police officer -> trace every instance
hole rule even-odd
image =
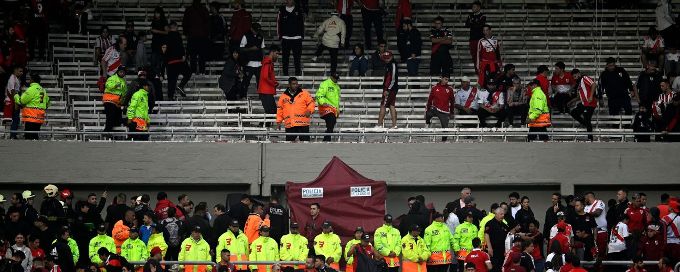
[[[122,108],[121,101],[126,94],[127,90],[127,85],[124,78],[126,74],[126,67],[121,65],[118,68],[115,74],[110,77],[106,80],[105,89],[102,99],[106,116],[106,122],[104,130],[106,132],[113,131],[113,128],[121,125],[122,116]]]
[[[105,248],[109,250],[109,252],[115,252],[116,248],[113,238],[106,234],[106,227],[104,224],[100,224],[97,229],[97,236],[91,239],[89,243],[89,255],[91,262],[98,265],[102,263],[102,260],[98,257],[98,252],[100,248]]]
[[[354,256],[350,256],[350,252],[351,252],[354,245],[361,244],[362,240],[361,240],[364,233],[364,231],[363,227],[357,227],[354,233],[354,236],[352,240],[348,241],[345,247],[345,256],[344,256],[347,264],[345,272],[355,272],[354,269],[354,263],[355,261]]]
[[[280,261],[299,261],[304,262],[309,254],[308,241],[304,236],[300,235],[299,228],[299,224],[296,222],[292,222],[290,225],[290,234],[287,234],[281,237],[280,248]],[[288,265],[284,267],[283,271],[293,271],[297,269],[304,269],[304,265],[294,266]]]
[[[505,239],[509,231],[509,227],[503,220],[505,216],[505,209],[498,207],[494,213],[495,217],[486,224],[485,229],[485,237],[488,253],[490,256],[492,264],[492,272],[500,272],[504,261]]]
[[[399,257],[402,249],[401,244],[401,236],[399,230],[393,226],[393,218],[390,214],[384,215],[384,224],[376,230],[374,236],[375,248],[384,258],[388,267],[388,271],[393,272],[399,271],[400,264]]]
[[[430,256],[430,252],[425,243],[424,239],[420,237],[421,228],[417,225],[413,225],[411,228],[409,233],[402,238],[401,243],[402,245],[403,271],[416,272],[427,272],[426,263]]]
[[[448,227],[444,222],[444,216],[437,212],[433,217],[434,220],[431,225],[425,229],[424,240],[427,247],[431,252],[431,255],[427,262],[427,270],[431,272],[447,272],[452,262],[452,255],[451,248],[454,247],[454,237]]]
[[[149,252],[147,248],[145,243],[139,238],[139,233],[136,227],[130,228],[129,238],[122,244],[121,249],[121,256],[132,262],[139,261],[146,261]]]
[[[239,229],[239,221],[235,219],[230,222],[229,226],[229,230],[222,234],[218,239],[218,244],[215,252],[222,252],[223,249],[227,249],[230,253],[229,260],[230,262],[239,261],[248,261],[249,247],[248,239],[244,232]],[[235,265],[237,271],[248,271],[247,265]]]
[[[269,237],[270,233],[270,226],[262,225],[259,230],[259,237],[253,241],[251,245],[249,261],[266,261],[275,262],[279,260],[279,248],[277,242],[273,238]],[[251,265],[250,267],[253,272],[272,272],[272,265]]]
[[[454,245],[453,247],[459,261],[459,265],[463,265],[463,262],[467,256],[471,251],[473,249],[472,240],[473,239],[478,236],[478,228],[474,224],[474,216],[472,212],[468,212],[465,218],[465,222],[456,227],[455,232],[453,236],[454,241]]]
[[[315,252],[318,256],[320,254],[326,256],[326,264],[335,270],[339,270],[339,261],[340,261],[342,252],[341,241],[338,235],[332,232],[332,225],[330,221],[325,221],[322,225],[322,233],[316,236],[314,240],[314,246]]]
[[[180,252],[178,257],[178,261],[211,261],[210,251],[210,247],[208,243],[203,238],[201,234],[201,226],[196,226],[192,229],[190,237],[186,238],[182,243],[180,248]],[[183,270],[186,272],[200,272],[207,271],[208,267],[205,265],[185,265]]]

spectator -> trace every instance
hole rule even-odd
[[[641,237],[639,249],[637,255],[642,256],[644,260],[651,261],[656,261],[664,257],[664,245],[666,242],[664,236],[661,232],[664,228],[661,227],[661,225],[655,223],[647,226],[645,234]]]
[[[530,199],[526,196],[521,197],[521,209],[516,213],[515,218],[517,222],[521,227],[522,234],[529,232],[529,224],[535,220],[534,214],[530,206]]]
[[[30,59],[39,61],[46,60],[45,50],[47,49],[47,44],[49,28],[43,1],[31,1],[31,15],[29,21],[28,41],[29,53]],[[38,53],[34,55],[36,47]]]
[[[367,50],[372,50],[372,41],[371,26],[373,26],[375,30],[378,43],[383,40],[383,16],[385,13],[384,9],[380,5],[380,0],[357,0],[362,6],[361,14],[362,12],[362,20],[364,31],[365,45]]]
[[[24,122],[24,138],[27,140],[39,140],[39,134],[29,132],[37,132],[45,121],[46,111],[50,104],[50,99],[46,92],[40,84],[41,82],[41,77],[35,73],[31,73],[28,82],[30,87],[20,94],[14,90],[11,94],[14,98],[17,107],[21,107],[21,121]]]
[[[507,114],[505,107],[505,94],[501,91],[497,89],[496,80],[492,77],[488,77],[485,85],[486,89],[481,89],[479,93],[477,94],[479,107],[478,114],[481,128],[487,127],[486,120],[487,117],[492,116],[496,117],[497,121],[495,127],[502,127],[504,121]]]
[[[140,237],[139,238],[146,244],[148,244],[149,240],[150,237],[152,233],[152,229],[155,224],[154,222],[153,213],[149,211],[147,211],[143,214],[142,219],[143,217],[142,222],[139,228],[139,233]],[[150,251],[153,248],[149,248]]]
[[[167,214],[168,217],[164,219],[159,222],[163,231],[163,235],[167,240],[167,245],[168,247],[165,255],[165,259],[172,261],[177,260],[180,247],[182,240],[185,236],[185,230],[184,221],[179,220],[175,214],[180,211],[176,209],[168,209]]]
[[[550,85],[552,89],[553,102],[552,104],[560,114],[565,114],[569,112],[568,108],[569,102],[572,98],[572,90],[576,85],[576,81],[571,73],[566,72],[564,63],[560,61],[556,63]]]
[[[150,122],[149,113],[149,106],[148,102],[150,85],[148,81],[144,80],[140,80],[139,85],[141,88],[134,93],[127,110],[127,120],[128,131],[131,132],[141,133],[148,132],[148,126]],[[149,136],[148,134],[131,134],[128,138],[133,140],[144,141],[148,140]]]
[[[598,248],[598,252],[599,256],[603,258],[606,257],[606,246],[608,237],[607,228],[607,221],[605,211],[606,207],[604,202],[595,198],[595,194],[592,192],[587,192],[583,195],[585,196],[585,212],[587,213],[595,219],[596,227],[596,233],[593,234],[595,237]]]
[[[271,229],[270,236],[278,242],[285,233],[286,235],[289,231],[289,217],[288,212],[286,208],[280,204],[278,198],[272,197],[268,206],[265,213],[266,213],[265,217],[270,219],[271,224],[270,225]]]
[[[20,101],[15,101],[15,94],[19,94],[21,91],[22,82],[21,79],[24,74],[24,69],[20,66],[14,66],[12,70],[13,71],[8,80],[5,89],[5,103],[9,102],[11,105],[10,107],[12,111],[11,119],[12,119],[11,123],[10,130],[16,132],[10,132],[10,139],[17,139],[17,135],[16,131],[18,131],[20,123],[20,113],[21,109],[19,103]]]
[[[513,219],[516,218],[516,213],[522,208],[520,198],[520,196],[518,192],[513,192],[508,195],[509,204],[511,215]]]
[[[608,245],[608,254],[607,259],[612,260],[624,260],[628,258],[629,254],[629,245],[632,240],[632,238],[628,230],[629,218],[627,214],[623,214],[619,222],[611,231],[610,239]]]
[[[407,63],[408,76],[417,76],[420,60],[422,44],[421,34],[418,30],[412,23],[411,19],[406,19],[402,19],[401,25],[398,30],[397,36],[398,48],[400,53],[401,61]]]
[[[299,137],[300,141],[310,141],[310,135],[295,135],[295,133],[309,133],[309,128],[311,120],[311,117],[315,110],[315,104],[313,99],[307,90],[301,88],[296,77],[291,77],[287,80],[289,86],[280,97],[277,106],[277,127],[279,130],[282,123],[285,125],[286,141],[294,141]]]
[[[326,261],[327,258],[323,255],[317,254],[314,258],[314,267],[315,269],[311,271],[322,272],[336,272],[339,271],[329,266]]]
[[[210,252],[212,247],[209,244],[202,236],[202,234],[205,230],[198,226],[193,226],[190,237],[187,238],[182,242],[181,249],[178,259],[180,262],[187,261],[210,261],[211,259]],[[207,265],[185,265],[185,271],[194,271],[195,268],[197,272],[198,271],[207,271]]]
[[[680,75],[680,53],[677,48],[666,48],[668,49],[665,55],[665,61],[663,69],[667,78],[671,81],[674,81],[677,76]]]
[[[260,31],[261,27],[259,23],[253,23],[249,32],[245,33],[240,43],[240,52],[243,56],[243,63],[246,63],[244,70],[243,88],[241,90],[243,93],[238,97],[246,97],[250,83],[250,81],[254,75],[256,78],[257,88],[255,89],[259,90],[260,72],[264,55],[263,51],[265,47],[264,39]],[[276,48],[273,45],[272,48]]]
[[[179,210],[174,203],[167,199],[167,193],[162,191],[157,194],[157,202],[154,211],[157,220],[161,221],[169,217],[168,212],[171,208],[176,211],[175,215],[179,218],[185,217]]]
[[[354,0],[337,0],[335,7],[337,12],[342,20],[344,21],[346,28],[346,34],[345,39],[343,43],[345,45],[345,49],[349,48],[353,30],[353,24],[352,9],[354,5]]]
[[[672,102],[664,113],[663,117],[665,126],[662,132],[664,135],[662,140],[670,142],[675,142],[680,141],[680,137],[677,135],[667,135],[668,132],[680,132],[680,124],[679,126],[680,118],[680,95],[675,95]]]
[[[399,0],[396,7],[396,17],[394,22],[395,30],[399,30],[403,23],[403,20],[411,20],[412,16],[412,7],[410,1],[411,0]]]
[[[209,221],[206,219],[207,207],[204,203],[199,203],[196,207],[194,211],[193,216],[186,220],[187,229],[196,230],[196,229],[200,230],[201,237],[211,246],[211,248],[215,246],[212,230]]]
[[[184,89],[185,86],[191,78],[192,72],[186,62],[186,55],[181,36],[177,30],[177,23],[172,21],[169,25],[169,30],[166,41],[166,44],[161,45],[161,50],[164,55],[167,74],[168,96],[169,100],[175,100],[175,90],[183,97],[186,97],[186,93]],[[179,85],[177,85],[177,82],[179,75],[183,75]]]
[[[448,128],[449,118],[453,117],[453,111],[455,101],[453,88],[448,85],[449,78],[449,74],[442,74],[438,83],[432,87],[425,110],[425,121],[427,125],[430,125],[432,117],[437,117],[441,124],[441,128]],[[442,137],[442,141],[446,141],[447,137]]]
[[[451,202],[447,203],[446,208],[448,211],[452,211],[460,209],[465,206],[464,199],[469,196],[471,196],[471,190],[469,187],[465,187],[461,190],[460,194],[460,198]]]
[[[102,73],[110,77],[120,69],[118,68],[124,67],[128,60],[126,50],[128,46],[127,39],[123,36],[119,36],[115,44],[105,49],[105,52],[101,59],[100,64],[101,69]]]
[[[665,233],[666,238],[665,255],[675,262],[680,259],[680,236],[678,230],[680,227],[680,218],[678,215],[679,209],[677,200],[672,200],[669,204],[670,209],[670,213],[662,218],[663,223],[666,230]]]
[[[659,208],[660,214],[659,213],[661,219],[662,218],[669,214],[672,211],[670,206],[669,203],[670,198],[669,194],[665,193],[664,193],[660,195],[660,204],[657,205],[658,210]]]
[[[142,31],[141,31],[137,33],[135,47],[136,48],[134,58],[134,62],[137,66],[138,67],[145,67],[149,64],[147,58],[147,53],[145,44],[146,42],[146,33]]]
[[[607,205],[614,208],[609,208],[612,212],[611,216],[608,211],[607,220],[610,230],[621,220],[621,216],[625,213],[625,210],[629,207],[630,203],[627,198],[628,191],[624,189],[621,189],[617,191],[615,203],[614,205]]]
[[[535,79],[528,84],[532,94],[529,106],[528,122],[529,130],[528,140],[532,141],[537,138],[542,141],[547,141],[550,137],[546,134],[537,135],[530,132],[547,133],[547,127],[551,126],[550,112],[545,94],[538,86],[540,82]]]
[[[242,194],[240,200],[240,202],[233,207],[230,207],[229,214],[231,218],[238,221],[240,226],[244,226],[250,213],[253,202],[251,198],[248,194]]]
[[[313,37],[317,40],[319,39],[319,35],[323,35],[318,46],[314,57],[312,57],[312,62],[316,62],[318,58],[324,50],[328,50],[330,55],[330,61],[331,65],[330,72],[331,74],[336,73],[338,49],[344,47],[343,43],[345,39],[346,31],[346,27],[343,21],[338,16],[336,11],[331,11],[331,17],[325,20],[319,27]]]
[[[8,43],[10,48],[9,53],[9,58],[16,66],[25,67],[27,66],[28,56],[28,52],[26,42],[26,27],[21,21],[17,21],[12,24],[8,30],[9,34],[9,39]]]
[[[521,83],[521,79],[520,78],[516,73],[514,64],[505,64],[502,72],[498,74],[496,78],[498,83],[498,87],[501,91],[506,92],[512,85],[513,87],[513,81],[516,79],[520,80],[519,82]]]
[[[655,11],[656,19],[656,28],[667,43],[669,47],[674,47],[678,46],[678,27],[675,21],[673,14],[671,1],[667,0],[661,0],[657,2],[657,6]]]
[[[218,262],[218,266],[217,271],[220,272],[226,272],[237,271],[235,265],[231,263],[230,258],[231,260],[231,254],[229,250],[225,248],[220,251],[220,261]]]
[[[225,95],[226,100],[239,100],[246,97],[238,97],[245,92],[241,91],[244,74],[243,68],[240,63],[240,53],[238,47],[236,49],[230,52],[230,57],[227,58],[223,67],[222,73],[218,80],[218,85]]]
[[[597,232],[597,223],[595,222],[595,218],[584,210],[585,206],[585,201],[579,198],[575,203],[576,213],[574,218],[573,227],[576,235],[574,238],[574,248],[577,255],[585,260],[591,261],[596,254],[597,248],[595,248],[595,240],[594,236]]]
[[[521,263],[521,258],[522,254],[519,252],[510,252],[507,257],[508,262],[507,265],[503,265],[503,271],[520,272],[529,272],[531,271],[526,271],[525,268],[520,265]]]
[[[222,204],[216,204],[213,208],[213,214],[215,218],[212,223],[212,227],[213,233],[216,237],[228,231],[228,227],[232,220],[229,215],[226,211],[226,207]]]
[[[586,272],[588,271],[583,268],[582,269],[580,262],[581,264],[580,258],[577,256],[573,256],[573,258],[572,262],[573,268],[570,270],[568,271],[573,272]]]
[[[664,113],[671,105],[673,97],[677,95],[671,90],[668,80],[662,79],[659,85],[662,93],[661,93],[656,101],[652,105],[652,115],[655,126],[655,131],[662,131],[664,127],[663,117]],[[656,139],[659,140],[659,138]]]
[[[238,48],[239,48],[242,41],[243,36],[247,33],[251,31],[252,19],[252,15],[247,11],[243,7],[243,0],[234,0],[232,6],[233,4],[233,11],[230,24],[229,35],[229,52],[232,53]]]
[[[523,127],[526,123],[528,109],[527,102],[526,88],[523,88],[521,81],[518,76],[512,79],[512,84],[507,89],[507,120],[510,127],[514,126],[515,115],[520,117],[520,125]]]
[[[185,10],[183,18],[183,26],[184,34],[187,38],[187,46],[191,67],[191,73],[205,74],[205,63],[208,58],[209,47],[210,43],[209,37],[210,23],[210,14],[204,5],[201,0],[193,0],[192,5]]]
[[[362,44],[358,44],[354,46],[353,53],[349,58],[350,63],[350,67],[349,76],[357,76],[361,77],[365,76],[368,70],[369,66],[369,61],[367,56],[365,55],[363,46]]]
[[[661,272],[673,272],[673,269],[671,261],[666,257],[660,259],[658,264],[659,270]]]
[[[212,55],[209,59],[216,60],[223,60],[226,47],[227,23],[226,18],[220,14],[221,5],[218,1],[214,1],[210,3],[210,32],[209,34],[211,46],[211,51]]]
[[[633,196],[633,200],[629,206],[625,211],[625,213],[628,217],[629,220],[627,224],[628,228],[628,232],[630,232],[632,241],[639,241],[642,233],[645,230],[646,226],[649,222],[647,222],[647,217],[649,212],[643,205],[642,197],[639,192]],[[637,243],[631,243],[628,254],[631,258],[637,251]]]
[[[479,40],[477,47],[477,56],[475,59],[475,66],[478,73],[478,82],[484,85],[481,86],[486,88],[487,78],[493,77],[499,70],[502,65],[501,53],[500,52],[501,45],[494,35],[492,37],[492,27],[486,23],[483,28],[484,37]]]
[[[9,254],[11,252],[11,248],[8,253],[8,257],[0,260],[0,267],[3,271],[12,272],[20,272],[31,271],[29,270],[24,270],[23,264],[27,259],[25,254],[21,251],[14,252],[11,254]]]
[[[641,47],[641,60],[643,67],[647,67],[650,63],[654,63],[656,67],[660,67],[660,65],[664,63],[665,51],[664,53],[665,46],[663,37],[660,36],[658,31],[654,26],[650,26],[648,31],[648,35],[643,38],[643,44]]]
[[[151,29],[150,31],[152,35],[151,50],[151,64],[153,69],[156,74],[163,74],[164,70],[165,62],[163,58],[163,53],[160,47],[164,44],[167,44],[166,39],[169,32],[169,25],[162,7],[159,6],[154,9],[154,13],[151,22]]]
[[[645,272],[647,271],[644,267],[643,257],[637,255],[632,258],[632,260],[633,264],[630,267],[626,272]]]
[[[333,131],[340,113],[340,97],[341,89],[338,84],[339,76],[336,72],[326,80],[321,83],[315,95],[316,104],[318,105],[319,114],[320,118],[324,120],[326,124],[326,133],[333,133]],[[331,141],[331,135],[325,135],[322,141]]]
[[[29,235],[29,243],[28,245],[30,249],[32,258],[37,262],[39,261],[43,261],[45,258],[45,252],[41,247],[40,238]]]
[[[560,271],[560,268],[566,263],[565,260],[566,254],[563,254],[561,244],[557,241],[555,241],[550,244],[550,249],[548,250],[549,254],[546,258],[546,268],[551,267],[556,271]]]
[[[631,96],[637,99],[637,87],[633,85],[628,74],[625,69],[616,65],[615,59],[610,57],[606,61],[606,69],[601,74],[599,79],[601,88],[604,89],[604,93],[607,95],[609,112],[610,115],[618,115],[622,107],[627,115],[632,115]],[[602,92],[600,92],[598,97],[602,102]]]
[[[384,76],[385,74],[385,65],[381,58],[382,54],[387,51],[387,46],[385,41],[381,40],[379,41],[378,42],[378,49],[373,52],[370,57],[371,76]]]
[[[561,252],[565,252],[567,253],[571,252],[571,230],[568,234],[566,230],[570,227],[567,223],[562,221],[557,223],[556,226],[557,232],[554,237],[550,238],[549,247],[552,248],[554,243],[558,243],[561,247]]]
[[[536,77],[535,77],[539,82],[538,86],[542,88],[541,89],[547,98],[551,96],[550,86],[550,83],[548,79],[548,74],[549,70],[547,65],[540,65],[537,69]],[[531,96],[531,90],[530,89],[528,95]],[[550,100],[548,100],[548,106],[550,106]]]
[[[97,253],[99,258],[102,262],[102,267],[108,271],[123,271],[123,267],[129,271],[133,270],[133,266],[123,257],[110,251],[105,248],[100,248]]]
[[[466,272],[470,271],[470,267],[479,268],[472,271],[487,272],[493,268],[489,256],[486,252],[481,250],[481,243],[480,238],[476,237],[472,239],[472,244],[473,248],[471,252],[466,256],[464,261]]]
[[[644,106],[640,106],[638,111],[635,116],[633,120],[633,131],[636,133],[647,133],[652,132],[655,127],[651,120],[651,116],[649,112]],[[635,142],[650,142],[650,135],[635,135]]]
[[[274,68],[274,64],[279,56],[280,50],[278,46],[272,45],[269,49],[269,54],[263,58],[259,72],[258,94],[264,110],[268,114],[276,114],[276,105],[274,101],[274,95],[276,95],[276,89],[279,84],[276,79]]]
[[[32,255],[31,250],[25,243],[25,235],[21,233],[17,233],[13,239],[14,243],[9,249],[4,257],[7,258],[12,258],[14,255],[21,256],[21,254],[16,254],[19,252],[23,253],[23,255],[20,262],[24,272],[30,272],[33,265],[33,259]]]
[[[477,53],[479,41],[484,37],[483,28],[486,23],[486,15],[481,11],[482,5],[480,1],[475,1],[472,5],[472,10],[468,16],[465,22],[465,27],[470,28],[469,46],[471,58],[473,62],[477,60]],[[475,65],[476,73],[477,71],[477,66]]]
[[[432,44],[430,68],[430,75],[432,76],[444,73],[452,73],[452,61],[449,50],[453,43],[453,33],[443,26],[444,19],[440,15],[434,19],[430,37]]]
[[[259,203],[254,203],[252,207],[252,211],[251,211],[245,224],[244,231],[245,234],[248,238],[249,243],[251,243],[258,238],[260,227],[265,226],[272,227],[268,216],[265,216],[264,209],[263,205]]]
[[[128,20],[126,22],[125,29],[121,36],[125,37],[127,41],[129,46],[127,46],[125,51],[126,53],[126,62],[122,65],[129,66],[137,65],[138,68],[142,66],[138,64],[132,62],[135,60],[130,58],[135,56],[138,43],[137,34],[134,28],[134,21]]]
[[[281,45],[283,57],[282,59],[283,75],[288,77],[288,74],[290,53],[292,49],[295,71],[295,75],[302,75],[301,68],[301,61],[302,41],[304,38],[304,15],[300,9],[296,6],[294,0],[285,0],[286,4],[279,8],[277,19],[277,31],[278,39],[281,40]]]
[[[105,220],[108,227],[106,232],[110,233],[115,223],[124,218],[125,212],[130,208],[125,204],[127,197],[124,193],[119,193],[113,200],[112,204],[107,207],[107,214]]]
[[[68,239],[70,239],[70,231],[66,228],[62,228],[58,233],[57,238],[53,245],[52,255],[54,255],[56,260],[55,261],[56,264],[65,271],[75,271],[75,265],[73,256],[71,248],[68,243]]]
[[[485,231],[485,243],[487,246],[489,256],[490,256],[493,269],[492,271],[500,271],[504,260],[505,242],[506,235],[510,231],[508,226],[503,219],[505,216],[505,210],[501,208],[497,208],[494,213],[495,218],[486,223],[484,233]]]
[[[456,91],[456,99],[454,107],[458,110],[458,114],[465,115],[476,115],[479,107],[479,102],[478,89],[475,87],[470,85],[470,79],[466,76],[461,77],[461,85],[460,89]]]
[[[325,221],[322,225],[322,233],[318,235],[314,239],[314,250],[317,255],[322,255],[327,256],[325,262],[332,268],[339,271],[339,265],[342,252],[341,241],[338,235],[333,232],[332,224],[328,221]]]
[[[641,72],[636,82],[637,91],[638,91],[639,104],[644,106],[649,109],[652,105],[658,98],[661,93],[660,84],[663,79],[663,74],[659,72],[655,63],[649,63],[645,68],[645,70]],[[667,85],[670,87],[670,84]]]
[[[581,74],[578,69],[572,69],[571,75],[575,77],[576,88],[579,95],[567,104],[577,103],[575,108],[572,109],[570,113],[572,117],[582,125],[585,126],[588,132],[592,132],[592,128],[591,119],[597,105],[597,99],[594,97],[598,86],[592,78]],[[591,142],[594,138],[589,133],[588,137]]]
[[[534,245],[532,241],[528,240],[524,240],[521,244],[521,250],[522,250],[520,258],[520,266],[524,268],[527,271],[537,271],[535,263],[535,261],[532,255],[531,255],[534,250]]]
[[[396,96],[399,89],[398,74],[398,68],[394,60],[393,55],[390,51],[386,51],[380,55],[381,59],[385,64],[385,74],[383,82],[381,104],[378,120],[378,127],[384,127],[384,117],[386,112],[386,108],[389,107],[392,120],[392,124],[391,128],[397,128],[397,113],[395,105],[396,101]]]

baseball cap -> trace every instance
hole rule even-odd
[[[360,226],[355,229],[355,233],[358,232],[364,232],[364,231],[363,227]]]
[[[461,82],[470,82],[470,80],[468,76],[464,76],[461,78]]]
[[[650,230],[658,231],[660,230],[660,226],[656,224],[652,224],[648,225],[647,229]]]
[[[159,254],[163,253],[162,252],[161,248],[157,246],[152,249],[151,249],[150,253],[152,253],[149,255],[153,256]]]
[[[370,235],[368,234],[364,234],[363,236],[362,234],[361,240],[364,241],[370,241]]]
[[[259,230],[260,231],[270,231],[270,227],[265,225],[264,225],[260,227]]]
[[[332,227],[332,225],[330,221],[326,221],[322,224],[322,228],[328,228]]]
[[[387,51],[383,52],[380,56],[383,61],[386,61],[393,57],[393,55],[391,51]]]
[[[22,192],[22,197],[27,200],[28,199],[35,197],[35,196],[30,190],[26,190]]]
[[[486,83],[487,85],[490,84],[495,85],[497,84],[496,80],[492,77],[490,77],[486,79]]]
[[[147,76],[147,72],[143,70],[139,70],[137,73],[138,78],[139,77],[143,76]]]
[[[419,225],[415,224],[411,227],[411,231],[421,230],[419,229],[421,229]]]
[[[437,212],[433,215],[433,219],[442,218],[443,216],[441,213]]]
[[[240,225],[238,220],[233,220],[230,222],[230,226],[234,226],[239,227]]]
[[[558,218],[559,217],[565,217],[565,216],[564,212],[561,211],[556,214]]]
[[[199,226],[195,226],[192,228],[192,232],[199,232],[201,231],[201,227]]]
[[[530,81],[529,80],[529,84],[531,84],[540,85],[540,81],[538,79],[534,79]]]
[[[384,217],[384,221],[389,221],[390,223],[393,219],[393,218],[390,214],[386,214]]]
[[[137,232],[139,231],[137,227],[133,226],[134,227],[130,227],[129,231],[130,233]]]
[[[297,222],[293,222],[290,224],[290,228],[292,229],[295,228],[299,228],[299,224]]]
[[[98,231],[104,231],[106,230],[106,226],[103,224],[99,224],[97,228]]]
[[[127,71],[127,67],[123,65],[121,65],[117,68],[117,72],[120,71]]]
[[[0,203],[6,202],[4,195],[1,195],[0,193]]]
[[[337,80],[341,79],[340,78],[340,77],[339,73],[335,72],[333,73],[331,73],[330,76],[335,78]]]

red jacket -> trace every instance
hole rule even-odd
[[[448,85],[442,85],[438,83],[434,86],[433,86],[426,105],[426,111],[429,111],[432,107],[441,112],[450,113],[455,103],[454,92],[452,88]]]
[[[412,9],[411,4],[409,0],[399,0],[396,12],[395,24],[395,28],[398,30],[401,24],[401,20],[406,17],[411,18],[412,16]]]
[[[264,56],[260,73],[260,76],[257,93],[259,94],[276,95],[276,87],[278,84],[275,77],[274,66],[272,59],[268,56]]]
[[[247,32],[251,30],[252,15],[249,12],[242,8],[234,12],[231,19],[230,30],[230,41],[236,41],[240,42],[242,38]]]
[[[552,248],[552,244],[555,240],[559,242],[562,249],[562,252],[566,254],[566,253],[571,252],[569,240],[569,237],[564,234],[563,232],[558,232],[558,233],[555,237],[550,240],[548,248]]]
[[[181,210],[176,207],[176,205],[169,200],[165,199],[158,201],[154,210],[155,213],[158,221],[168,218],[168,214],[167,212],[169,208],[174,208],[176,211],[176,217],[180,219],[181,220],[183,220],[184,215]]]
[[[645,228],[647,224],[647,216],[648,210],[641,208],[636,208],[630,205],[624,212],[629,218],[628,226],[629,232],[642,232]]]
[[[638,248],[639,250],[638,254],[642,255],[645,260],[658,260],[664,257],[665,238],[660,234],[658,234],[650,239],[647,235],[643,235],[641,238],[640,244]]]

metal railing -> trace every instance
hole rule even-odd
[[[273,265],[277,264],[282,265],[304,265],[306,262],[298,261],[234,261],[230,264],[239,265]],[[220,264],[219,262],[207,261],[160,261],[160,265],[207,265],[212,267],[219,268]],[[130,261],[129,264],[136,266],[142,266],[146,264],[146,261]]]

